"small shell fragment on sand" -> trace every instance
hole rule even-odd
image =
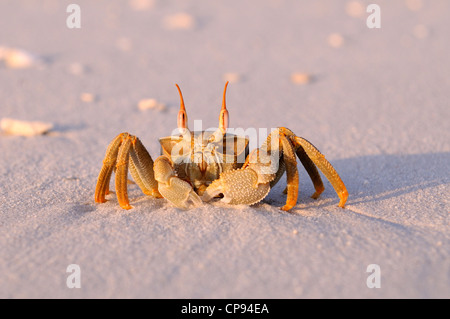
[[[81,101],[88,103],[93,102],[96,100],[96,96],[94,94],[88,93],[82,93],[80,97]]]
[[[412,11],[420,11],[423,7],[423,1],[421,0],[405,0],[405,3],[408,9]]]
[[[138,108],[142,111],[149,109],[155,109],[160,111],[164,111],[166,108],[166,106],[162,103],[159,102],[155,99],[152,98],[148,99],[143,99],[138,102]]]
[[[125,52],[130,51],[131,51],[132,47],[132,43],[131,39],[130,39],[126,37],[121,37],[116,40],[116,47],[120,50]]]
[[[151,9],[154,5],[154,0],[129,0],[129,5],[131,8],[132,9],[136,11],[143,11]]]
[[[240,74],[231,72],[227,72],[229,73],[224,73],[222,77],[224,81],[229,81],[231,83],[236,83],[240,81],[241,79],[241,78]]]
[[[312,78],[310,74],[306,73],[299,72],[295,72],[291,74],[291,82],[296,84],[303,85],[310,83]]]
[[[53,124],[44,122],[34,121],[27,121],[17,120],[9,118],[3,118],[0,123],[1,130],[6,134],[22,136],[31,136],[40,135],[44,134],[48,132],[53,128]]]
[[[327,41],[330,46],[334,48],[338,48],[343,46],[344,42],[344,39],[342,35],[338,33],[333,33],[328,36]]]
[[[68,72],[74,75],[81,75],[87,72],[87,67],[81,63],[75,62],[73,63],[71,63],[68,67]]]
[[[346,3],[345,10],[347,14],[348,15],[352,17],[359,18],[364,16],[366,11],[364,6],[363,5],[360,1],[349,1]]]
[[[193,16],[187,13],[178,13],[166,16],[163,21],[163,23],[164,27],[170,30],[179,29],[190,29],[194,28],[195,24],[195,20]]]
[[[428,37],[429,35],[429,31],[427,27],[425,25],[419,24],[420,25],[416,25],[413,30],[413,35],[418,39],[424,39]]]
[[[6,67],[14,69],[21,69],[28,68],[34,65],[37,61],[36,57],[30,53],[20,49],[4,47],[0,47],[0,61],[3,61]]]

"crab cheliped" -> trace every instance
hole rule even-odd
[[[271,189],[286,171],[287,186],[285,192],[287,196],[286,203],[281,209],[287,212],[297,204],[299,178],[296,155],[305,168],[315,188],[312,198],[317,199],[324,189],[319,169],[329,181],[340,198],[339,206],[344,207],[349,193],[335,169],[311,143],[284,127],[279,127],[271,132],[262,146],[249,153],[249,141],[248,137],[227,133],[229,118],[225,97],[228,81],[224,88],[222,107],[220,112],[218,129],[214,131],[191,132],[188,128],[186,111],[180,87],[176,84],[181,100],[178,116],[178,128],[172,136],[160,138],[162,154],[154,161],[139,139],[127,133],[121,133],[109,144],[97,182],[95,193],[95,201],[99,203],[107,202],[105,196],[110,193],[109,186],[112,172],[115,171],[115,187],[119,205],[124,209],[132,208],[129,202],[127,190],[128,178],[128,170],[144,194],[159,198],[163,197],[177,207],[185,209],[191,206],[198,206],[216,197],[222,197],[222,201],[231,204],[242,204],[251,205],[259,202],[266,197]]]

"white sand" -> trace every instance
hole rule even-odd
[[[22,49],[44,59],[45,65],[20,69],[0,67],[0,117],[54,123],[52,134],[30,137],[0,135],[0,298],[108,298],[129,297],[152,298],[450,298],[449,200],[450,188],[450,135],[449,131],[450,45],[448,39],[450,3],[446,0],[424,1],[418,10],[410,10],[404,1],[376,1],[382,9],[382,27],[378,30],[366,28],[366,15],[348,15],[344,1],[259,1],[256,7],[253,1],[154,1],[138,10],[125,1],[76,1],[82,8],[81,30],[65,27],[66,9],[63,1],[1,1],[0,46]],[[194,119],[203,119],[205,127],[217,126],[225,73],[239,74],[241,80],[229,86],[227,99],[232,127],[270,128],[284,125],[314,143],[338,170],[350,193],[346,209],[337,208],[338,198],[328,182],[320,200],[312,200],[313,186],[302,169],[299,202],[290,214],[277,209],[284,203],[284,179],[261,204],[250,207],[231,207],[217,202],[184,212],[174,208],[164,200],[145,197],[134,184],[129,187],[134,210],[122,211],[113,195],[106,204],[98,205],[93,200],[95,184],[107,144],[116,134],[126,131],[139,136],[155,159],[159,154],[158,138],[170,134],[176,124],[178,97],[174,82],[182,87],[191,126]],[[81,269],[81,288],[68,289],[66,267],[77,263]],[[381,289],[366,286],[368,264],[379,264],[381,271]],[[189,28],[167,28],[166,18],[183,12],[193,20]],[[165,112],[138,109],[138,101],[151,97],[168,106]],[[306,85],[292,84],[291,73],[309,73],[314,80]],[[326,42],[330,34],[340,34],[345,41],[337,49]],[[89,104],[79,98],[85,91],[96,96]],[[417,38],[417,25],[428,31]]]

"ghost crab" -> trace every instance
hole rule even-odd
[[[180,109],[178,113],[178,127],[177,134],[159,139],[163,153],[154,161],[138,138],[127,133],[120,133],[108,146],[101,170],[98,177],[95,193],[95,202],[102,203],[106,201],[105,195],[109,193],[109,184],[113,170],[115,173],[115,187],[119,205],[124,209],[131,209],[127,193],[128,169],[133,179],[145,194],[155,197],[163,197],[177,207],[185,209],[192,205],[197,206],[221,195],[226,203],[251,205],[263,200],[285,172],[287,177],[286,204],[280,208],[286,212],[297,204],[299,177],[297,167],[296,154],[305,168],[313,183],[316,192],[311,197],[317,199],[325,189],[317,168],[324,174],[334,188],[340,199],[339,206],[344,207],[348,194],[345,186],[335,169],[311,143],[284,127],[272,131],[263,145],[248,154],[249,138],[227,133],[229,115],[226,106],[226,97],[227,82],[224,89],[222,106],[219,118],[219,128],[213,132],[208,131],[192,132],[187,128],[187,115],[180,87],[176,84],[180,97]]]

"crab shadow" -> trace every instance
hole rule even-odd
[[[435,153],[404,155],[385,154],[361,156],[330,161],[343,180],[349,192],[348,204],[354,204],[365,203],[393,198],[426,189],[450,183],[450,152]],[[299,202],[303,202],[308,206],[314,202],[314,206],[330,205],[331,200],[339,201],[329,182],[324,178],[325,191],[320,198],[324,203],[320,204],[311,199],[305,199],[313,193],[313,186],[300,164],[298,167],[300,172]],[[280,193],[286,185],[282,182],[278,184],[267,198],[269,203],[282,204],[285,199]]]

